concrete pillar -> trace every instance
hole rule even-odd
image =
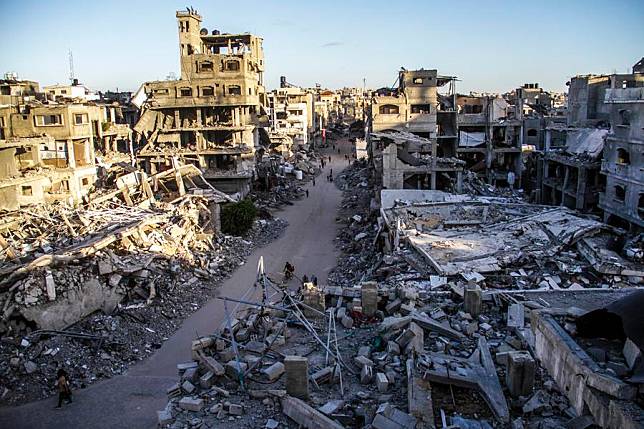
[[[563,184],[561,190],[561,201],[560,206],[564,206],[565,204],[566,189],[568,185],[570,167],[564,165],[565,172]]]
[[[175,120],[174,128],[178,128],[182,127],[182,125],[180,121],[180,116],[179,109],[175,109],[174,112],[174,122]]]
[[[65,144],[67,149],[67,157],[68,167],[71,168],[76,168],[76,162],[75,157],[73,140],[66,140]],[[56,144],[58,144],[57,141]]]
[[[529,353],[520,351],[508,354],[508,366],[506,374],[506,382],[509,392],[512,397],[527,396],[531,394],[534,386],[535,370],[535,361]]]
[[[308,399],[309,395],[308,376],[308,359],[305,357],[291,355],[284,358],[284,364],[286,375],[286,390],[289,395],[302,399]]]
[[[457,174],[457,178],[456,191],[458,194],[462,193],[462,173],[463,172],[459,171],[455,174]]]
[[[464,290],[464,310],[472,316],[477,317],[481,313],[482,307],[482,292],[478,285],[467,285]]]
[[[221,217],[220,213],[221,211],[221,207],[219,203],[213,201],[209,205],[211,216],[211,224],[212,232],[216,234],[221,231]]]
[[[586,205],[585,202],[585,196],[587,177],[587,170],[583,167],[578,167],[578,177],[576,193],[576,204],[575,208],[578,210],[583,211]]]
[[[369,317],[373,316],[377,310],[378,298],[378,288],[376,282],[364,282],[361,287],[361,295],[362,309],[364,314]]]

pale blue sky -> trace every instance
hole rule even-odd
[[[437,68],[439,73],[459,76],[458,91],[507,91],[527,82],[539,82],[544,89],[563,90],[567,79],[575,74],[625,72],[644,55],[644,0],[552,0],[526,2],[521,0],[395,1],[286,1],[263,0],[178,2],[169,0],[149,1],[14,1],[0,0],[0,72],[15,71],[22,78],[36,80],[43,85],[66,82],[69,74],[68,49],[73,50],[75,75],[90,87],[101,90],[135,90],[143,81],[163,79],[171,70],[178,74],[178,40],[175,11],[192,5],[202,15],[204,27],[230,33],[251,32],[264,38],[266,65],[266,86],[270,89],[278,86],[280,75],[286,75],[289,82],[311,87],[317,82],[327,87],[361,86],[363,76],[370,88],[393,85],[399,68]]]

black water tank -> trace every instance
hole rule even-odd
[[[215,29],[216,30],[212,30],[212,35],[219,35],[220,33],[220,31]]]

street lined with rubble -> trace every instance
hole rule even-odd
[[[176,332],[167,338],[156,352],[123,374],[83,389],[75,390],[74,406],[54,411],[55,399],[51,398],[10,408],[0,408],[0,426],[33,428],[42,427],[79,427],[91,424],[92,427],[153,427],[156,421],[154,413],[165,404],[165,390],[173,382],[177,362],[190,359],[190,343],[196,336],[206,334],[221,324],[224,314],[221,301],[210,300],[185,320]],[[323,178],[331,168],[338,171],[345,166],[339,155],[332,154],[333,162],[324,169],[318,177],[315,186],[308,184],[310,195],[275,213],[275,217],[288,223],[281,236],[276,240],[254,250],[239,268],[215,290],[217,294],[240,297],[248,291],[247,297],[257,297],[257,290],[252,288],[259,258],[263,256],[267,272],[279,277],[287,259],[296,266],[296,274],[305,273],[314,274],[323,280],[336,264],[335,248],[333,243],[336,209],[340,200],[340,193],[334,185]],[[104,417],[98,422],[95,417],[98,413]],[[48,375],[53,384],[54,373]],[[187,305],[192,307],[191,300],[187,300]],[[349,146],[344,146],[346,151],[350,150]]]

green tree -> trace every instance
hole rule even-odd
[[[238,236],[243,234],[251,228],[257,215],[257,210],[253,202],[249,199],[245,199],[241,201],[224,205],[221,212],[221,224],[223,233]]]

